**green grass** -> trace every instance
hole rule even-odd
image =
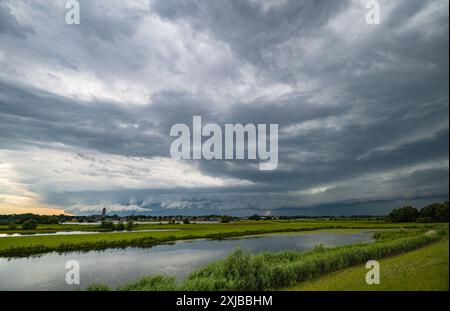
[[[293,287],[289,290],[306,291],[381,291],[449,291],[449,242],[447,238],[437,243],[403,254],[380,260],[380,285],[367,285],[365,282],[365,275],[368,270],[362,265],[337,272],[321,277],[317,280],[309,281]]]
[[[0,238],[0,257],[21,257],[54,251],[61,252],[78,250],[82,251],[130,246],[145,247],[179,240],[204,238],[215,239],[272,233],[291,232],[299,232],[315,230],[360,229],[420,228],[426,228],[435,226],[428,224],[395,224],[378,221],[241,221],[241,222],[222,224],[176,224],[168,225],[150,224],[138,225],[137,230],[171,229],[174,231],[146,232],[133,231],[129,232],[70,235],[40,236],[32,236]],[[72,231],[74,225],[68,225]],[[54,229],[58,225],[52,225]]]
[[[119,291],[171,291],[175,290],[177,286],[175,278],[157,275],[158,276],[153,276],[145,277],[141,279],[136,282],[126,284],[118,288]]]
[[[274,253],[263,253],[255,255],[238,249],[224,259],[211,263],[189,275],[187,279],[177,285],[173,278],[161,276],[147,277],[132,283],[119,287],[118,290],[202,290],[212,291],[233,290],[269,290],[280,289],[293,286],[301,282],[305,282],[333,272],[338,271],[354,266],[364,264],[369,260],[376,260],[404,253],[448,238],[448,230],[442,229],[432,234],[425,234],[425,230],[420,230],[395,232],[385,232],[379,236],[379,240],[371,244],[359,244],[334,248],[327,248],[319,246],[309,252],[289,251]],[[448,270],[448,253],[447,255],[447,272]]]
[[[9,229],[9,225],[0,225],[0,234],[10,234],[17,233],[24,234],[47,233],[54,233],[60,231],[103,231],[105,230],[99,226],[101,225],[95,224],[90,225],[68,224],[39,224],[37,228],[32,230],[23,230],[22,225],[18,224],[16,226],[17,228],[13,230]]]

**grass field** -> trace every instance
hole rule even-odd
[[[304,291],[414,291],[449,291],[449,243],[448,238],[444,240],[411,252],[380,260],[380,285],[367,285],[365,282],[365,275],[368,270],[362,265],[337,272],[321,277],[319,279],[305,282],[299,285],[289,288],[289,290]]]
[[[242,222],[220,224],[216,223],[210,224],[145,224],[137,226],[136,230],[170,230],[155,232],[141,232],[137,231],[127,232],[112,232],[93,234],[41,236],[28,236],[0,238],[0,256],[24,256],[54,251],[66,251],[100,249],[131,246],[146,246],[186,239],[206,238],[217,239],[250,235],[283,232],[295,232],[330,229],[381,229],[404,228],[424,228],[436,226],[428,224],[395,224],[378,221],[240,221]],[[70,230],[74,230],[73,225],[60,225],[63,227],[70,226]],[[48,225],[57,230],[58,225]],[[58,229],[59,232],[65,229]]]
[[[103,231],[100,225],[96,224],[91,224],[87,225],[87,224],[82,225],[76,224],[39,224],[37,228],[32,230],[23,230],[21,225],[16,225],[16,229],[11,230],[8,225],[0,225],[0,234],[9,234],[18,233],[23,234],[46,233],[54,233],[60,231]]]

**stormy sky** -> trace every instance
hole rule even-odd
[[[386,214],[394,207],[409,204],[420,207],[428,203],[449,199],[449,20],[447,0],[380,0],[380,25],[369,25],[366,21],[366,0],[226,0],[186,0],[80,1],[80,25],[69,25],[65,23],[66,0],[31,1],[1,0],[0,5],[0,213],[47,213],[96,214],[105,206],[110,214],[136,213],[158,215],[186,214],[190,215],[219,214],[245,215],[259,213],[314,215]],[[175,160],[170,157],[170,128],[177,123],[191,124],[193,115],[200,115],[205,123],[279,124],[279,162],[276,171],[259,171],[254,160]]]

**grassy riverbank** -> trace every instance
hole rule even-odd
[[[315,230],[362,229],[364,230],[404,228],[428,228],[436,225],[426,224],[395,224],[378,221],[241,221],[241,222],[221,224],[217,223],[209,224],[150,224],[138,225],[138,230],[160,230],[152,232],[142,232],[138,231],[90,234],[39,236],[27,236],[0,238],[0,257],[22,257],[55,251],[59,252],[72,251],[84,251],[133,246],[140,247],[147,247],[159,244],[168,243],[180,240],[205,238],[210,239],[220,239],[234,237],[272,233],[295,232],[305,232]]]
[[[377,234],[377,242],[370,244],[360,244],[335,248],[327,248],[319,246],[309,252],[289,251],[274,253],[263,253],[254,255],[238,249],[225,259],[214,262],[192,273],[187,279],[177,284],[174,278],[159,276],[146,277],[136,282],[123,285],[117,290],[206,290],[210,291],[229,290],[270,290],[287,288],[296,284],[315,279],[330,273],[363,264],[369,260],[378,260],[415,250],[447,238],[448,234],[448,229],[440,229],[436,231],[430,231],[426,234],[425,230],[421,230],[394,232],[384,232]],[[109,288],[104,285],[91,285],[88,290],[105,290]]]
[[[27,235],[31,234],[52,233],[60,232],[65,231],[65,232],[76,231],[106,231],[98,224],[85,224],[81,225],[77,224],[39,224],[36,229],[28,230],[23,230],[21,225],[16,225],[16,229],[11,229],[9,225],[3,224],[5,225],[0,225],[0,234],[16,234],[14,233],[23,234],[27,234]]]
[[[330,274],[311,281],[304,282],[288,289],[298,291],[403,291],[449,291],[449,242],[447,238],[428,246],[403,254],[380,260],[380,285],[367,285],[365,282],[365,275],[368,271],[363,264],[361,265]]]

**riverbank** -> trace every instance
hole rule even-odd
[[[139,230],[157,230],[149,232],[137,231],[114,233],[83,234],[77,235],[31,236],[0,238],[0,257],[26,257],[32,255],[37,255],[55,251],[57,252],[100,250],[111,248],[140,247],[149,247],[160,244],[169,243],[181,240],[200,239],[219,239],[275,233],[304,232],[319,230],[359,229],[363,230],[384,229],[414,228],[418,229],[438,226],[431,224],[396,224],[377,221],[242,221],[242,222],[219,224],[182,224],[160,225],[156,224],[146,225],[139,225]]]
[[[423,247],[417,250],[385,259],[380,260],[380,285],[367,285],[365,282],[365,275],[368,270],[362,265],[337,272],[324,276],[312,281],[308,281],[287,289],[294,291],[449,291],[449,242],[447,237],[441,241],[431,245]]]
[[[448,230],[440,230],[429,235],[424,230],[396,232],[383,232],[378,234],[376,243],[362,244],[332,248],[326,248],[322,246],[316,246],[313,250],[305,252],[289,251],[274,253],[263,253],[255,255],[238,249],[225,259],[214,262],[196,271],[181,283],[177,283],[174,278],[162,276],[149,276],[132,283],[126,284],[117,288],[119,290],[205,290],[209,291],[232,290],[273,290],[291,287],[301,282],[305,282],[338,271],[363,264],[369,260],[378,260],[412,251],[448,238]],[[108,290],[107,285],[90,285],[89,290]]]
[[[0,290],[69,290],[84,289],[90,284],[98,282],[106,284],[114,288],[149,275],[160,275],[174,277],[179,281],[186,279],[189,274],[210,263],[224,258],[231,254],[237,247],[256,254],[266,252],[277,252],[290,250],[305,251],[311,250],[317,245],[322,244],[328,247],[335,247],[360,243],[374,243],[373,232],[347,232],[347,230],[340,230],[336,232],[311,231],[294,234],[275,234],[233,238],[218,240],[202,239],[179,241],[165,245],[159,245],[149,248],[128,247],[124,249],[112,249],[81,252],[50,253],[28,258],[0,258],[0,274],[2,278],[10,280],[6,283],[0,282]],[[67,285],[64,276],[67,272],[65,265],[68,259],[77,261],[80,266],[80,285]],[[30,273],[34,278],[29,278]]]

